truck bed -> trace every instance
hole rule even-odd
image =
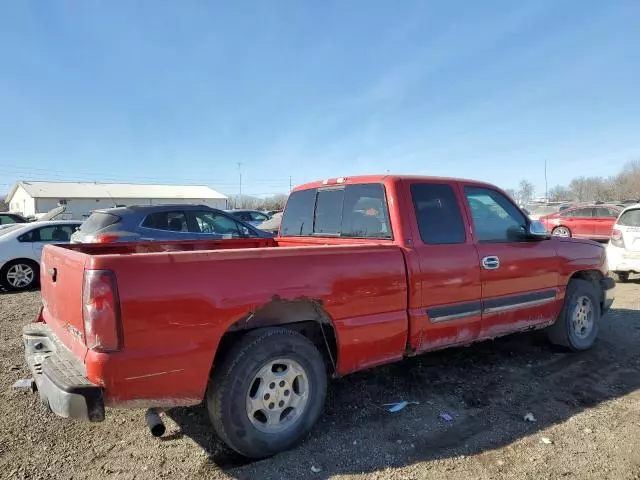
[[[309,315],[309,309],[295,310],[301,303],[324,312],[334,326],[338,346],[337,371],[342,374],[402,357],[407,343],[407,279],[402,249],[395,245],[372,242],[336,245],[308,245],[292,243],[280,247],[276,239],[243,239],[214,241],[88,245],[81,244],[44,247],[42,276],[43,320],[74,355],[87,365],[87,376],[93,382],[104,387],[106,405],[144,406],[147,398],[165,405],[183,405],[201,402],[220,338],[236,323],[257,321],[260,316],[271,315],[274,309],[281,315]],[[123,350],[108,354],[95,352],[85,346],[82,307],[83,274],[85,270],[108,270],[115,273],[121,310]],[[182,399],[170,398],[176,390],[183,392]],[[157,376],[166,376],[166,382],[158,382]]]

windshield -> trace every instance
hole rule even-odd
[[[117,223],[121,220],[118,216],[111,214],[103,212],[94,212],[88,219],[83,222],[79,230],[84,233],[91,233],[96,232]]]
[[[640,208],[634,209],[625,211],[620,217],[616,223],[621,226],[625,226],[640,227]]]
[[[8,226],[4,228],[0,229],[0,236],[4,236],[10,233],[25,227],[25,224],[13,224],[15,225]]]

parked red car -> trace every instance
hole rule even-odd
[[[617,218],[622,210],[618,205],[581,205],[569,208],[556,213],[544,216],[539,219],[545,226],[554,236],[584,238],[599,240],[607,240],[611,237],[612,230]]]
[[[526,216],[504,192],[491,185],[473,181],[424,177],[371,176],[324,180],[293,189],[287,203],[278,237],[204,241],[92,244],[46,246],[42,257],[41,280],[43,307],[37,322],[24,327],[23,336],[27,361],[42,399],[59,416],[94,421],[105,420],[105,408],[151,408],[146,419],[154,436],[164,433],[156,408],[196,405],[204,401],[216,432],[225,443],[247,457],[261,458],[291,447],[306,437],[323,410],[328,379],[429,351],[486,340],[519,331],[547,328],[552,342],[580,352],[595,344],[601,317],[613,303],[614,281],[609,278],[604,247],[586,240],[553,237]]]

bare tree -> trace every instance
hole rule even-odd
[[[519,188],[517,194],[518,200],[522,203],[526,203],[531,201],[535,192],[535,188],[533,184],[527,180],[524,179],[519,182]]]
[[[549,190],[548,196],[550,201],[556,201],[554,202],[563,201],[568,201],[573,200],[573,194],[571,190],[565,186],[557,185]]]

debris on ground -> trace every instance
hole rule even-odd
[[[321,472],[323,470],[319,467],[313,466],[311,466],[311,471],[316,474]]]
[[[448,422],[452,422],[453,420],[453,416],[448,413],[444,412],[439,413],[439,417]]]
[[[529,412],[524,417],[524,421],[533,423],[537,421],[533,413]]]
[[[388,407],[387,410],[392,413],[398,412],[399,411],[403,409],[407,406],[412,404],[419,405],[419,402],[413,401],[402,401],[400,402],[385,404],[382,406],[387,407]]]
[[[590,434],[593,433],[593,430],[589,428],[586,428],[582,431],[586,434]]]
[[[13,384],[13,388],[16,389],[31,389],[32,387],[33,379],[21,379],[17,381]]]
[[[547,445],[553,444],[553,441],[547,437],[541,437],[540,442]]]

